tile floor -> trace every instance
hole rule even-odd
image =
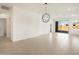
[[[75,55],[79,54],[79,35],[70,35],[66,33],[53,33],[51,37],[50,34],[43,35],[38,37],[28,39],[15,42],[13,42],[9,39],[3,38],[5,37],[0,37],[0,54],[3,55]]]

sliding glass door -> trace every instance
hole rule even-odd
[[[56,21],[55,24],[55,32],[60,32],[64,33],[73,32],[79,32],[79,21],[75,20],[58,20],[60,21]]]
[[[55,28],[56,32],[61,32],[68,33],[69,29],[69,23],[66,21],[56,21],[55,24],[56,30]]]

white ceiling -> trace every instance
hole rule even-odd
[[[74,8],[79,9],[78,6],[79,8],[79,3],[48,3],[48,9],[49,7],[54,9],[61,8],[59,9],[64,8]],[[14,5],[19,5],[21,8],[21,6],[27,8],[29,5],[29,8],[35,8],[39,9],[40,7],[44,7],[44,3],[0,3],[0,5],[4,5],[10,7],[12,7]]]
[[[74,13],[79,13],[79,3],[48,3],[48,12],[54,14],[59,14],[68,12],[69,14],[69,12]],[[44,3],[0,3],[0,5],[5,5],[9,7],[15,6],[18,5],[20,7],[27,8],[27,10],[31,11],[32,9],[33,12],[40,13],[44,12]],[[0,9],[0,13],[3,13],[5,11],[1,10]]]

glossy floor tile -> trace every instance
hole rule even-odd
[[[10,41],[10,39],[2,38],[0,38],[0,54],[3,55],[1,54],[15,55],[20,54],[21,55],[25,55],[23,54],[28,55],[72,55],[73,54],[74,55],[79,54],[79,35],[70,35],[66,33],[51,33],[53,34],[48,34],[33,38],[28,39],[15,42]]]

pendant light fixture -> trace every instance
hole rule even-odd
[[[50,16],[47,12],[47,3],[44,3],[45,7],[45,12],[42,16],[42,20],[45,24],[46,23],[50,21]]]

